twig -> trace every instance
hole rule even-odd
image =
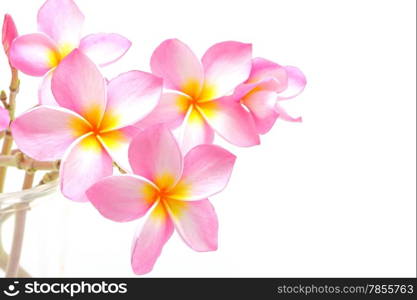
[[[22,248],[26,219],[26,213],[27,203],[18,203],[16,205],[15,222],[13,239],[12,243],[12,247],[9,259],[6,270],[6,278],[15,277],[19,274],[18,273],[19,264]],[[22,190],[31,189],[34,180],[35,172],[30,171],[26,171],[23,185]],[[20,211],[19,208],[23,208]]]

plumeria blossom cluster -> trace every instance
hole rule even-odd
[[[0,130],[9,130],[19,150],[29,157],[41,161],[60,161],[59,176],[61,192],[68,199],[80,202],[90,202],[104,217],[117,222],[131,221],[148,215],[142,229],[134,238],[131,261],[135,274],[144,274],[151,271],[165,244],[175,229],[189,247],[197,251],[212,251],[217,249],[218,220],[215,211],[208,198],[222,191],[228,183],[236,158],[231,152],[213,144],[215,135],[236,146],[248,147],[260,144],[260,135],[267,133],[278,119],[297,123],[302,119],[290,116],[283,107],[284,101],[299,95],[306,84],[306,79],[300,70],[291,66],[283,66],[263,58],[253,58],[251,44],[229,41],[215,44],[199,59],[185,43],[176,39],[167,39],[156,48],[150,60],[151,73],[132,69],[108,81],[102,74],[101,68],[118,60],[127,52],[132,44],[128,39],[116,33],[81,34],[84,16],[73,0],[47,0],[37,13],[38,33],[19,35],[10,16],[6,15],[3,27],[3,44],[12,68],[29,75],[42,78],[39,85],[39,103],[10,122],[8,108],[0,108]]]

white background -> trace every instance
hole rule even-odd
[[[222,193],[212,198],[220,220],[219,251],[211,253],[197,253],[189,250],[176,234],[168,243],[150,276],[416,276],[416,47],[415,0],[390,1],[278,0],[234,1],[215,0],[207,1],[176,0],[125,1],[77,0],[86,17],[85,33],[114,32],[123,34],[135,43],[123,60],[103,70],[107,77],[132,69],[149,71],[149,59],[156,46],[165,39],[176,37],[189,44],[199,56],[210,46],[218,41],[235,40],[254,43],[254,56],[261,56],[282,64],[295,65],[305,72],[308,82],[305,92],[295,100],[285,103],[290,113],[303,115],[304,122],[300,124],[279,121],[270,133],[263,137],[261,146],[245,149],[224,145],[239,156],[229,187]],[[77,204],[56,196],[39,204],[30,213],[22,263],[36,276],[133,276],[130,267],[130,245],[133,234],[140,221],[126,224],[114,223],[103,218],[88,204]],[[36,31],[36,13],[43,0],[1,0],[0,13],[12,13],[21,34]],[[22,88],[18,98],[19,112],[23,111],[36,103],[36,92],[39,79],[22,75]],[[2,56],[0,68],[0,86],[7,89],[8,77],[6,61]],[[9,190],[20,186],[22,173],[14,172],[9,180]],[[5,229],[10,231],[13,225],[10,221]]]

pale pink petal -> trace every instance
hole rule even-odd
[[[35,76],[42,76],[47,73],[50,69],[55,67],[59,63],[60,57],[56,45],[50,38],[43,34],[39,33],[30,34],[17,37],[12,44],[9,54],[10,63],[17,69],[28,75]]]
[[[119,176],[110,176],[102,179],[92,185],[86,192],[88,199],[103,216],[114,221],[121,222],[131,221],[142,217],[152,205],[156,199],[157,195],[157,189],[151,184],[138,177],[131,175],[123,175]]]
[[[224,97],[216,100],[202,103],[198,105],[210,126],[221,136],[229,142],[237,146],[246,147],[257,145],[260,141],[253,118],[248,111],[246,111],[240,103],[234,101],[233,97]]]
[[[165,87],[180,91],[192,97],[197,97],[201,90],[204,78],[202,65],[198,59],[188,46],[176,39],[170,39],[161,43],[154,52],[151,59],[151,68],[153,73],[158,76],[163,78]]]
[[[260,81],[258,81],[254,83],[245,83],[238,86],[235,90],[233,94],[233,97],[237,100],[235,101],[240,101],[247,95],[254,92],[263,90],[264,91],[271,91],[275,92],[280,87],[280,83],[276,80],[273,78],[268,78]]]
[[[228,182],[236,159],[236,156],[221,147],[214,145],[199,145],[189,151],[184,158],[184,165],[183,174],[180,181],[178,183],[168,194],[170,198],[182,200],[200,200],[220,192],[224,189]]]
[[[288,79],[287,78],[287,73],[284,67],[283,67],[278,64],[268,60],[261,58],[254,58],[252,61],[252,67],[250,75],[246,83],[256,83],[262,81],[266,79],[275,79],[276,83],[275,90],[277,92],[281,92],[287,88]]]
[[[45,75],[38,90],[38,92],[39,104],[44,105],[55,106],[59,106],[55,99],[53,94],[52,93],[51,85],[52,77],[54,69],[52,69]]]
[[[85,193],[87,189],[99,180],[112,174],[113,167],[112,164],[112,160],[100,143],[93,134],[82,138],[78,142],[73,145],[69,151],[67,151],[62,160],[60,169],[61,179],[61,190],[64,196],[72,200],[80,202],[89,201]]]
[[[145,223],[140,232],[138,232],[134,239],[132,250],[131,263],[133,271],[139,275],[145,274],[151,271],[156,261],[160,255],[163,247],[172,235],[174,228],[173,224],[168,215],[162,203],[158,203],[151,213],[148,219]]]
[[[275,92],[261,90],[261,91],[251,93],[242,99],[242,103],[249,109],[252,115],[259,134],[265,134],[271,129],[275,122],[278,117],[278,114],[275,107],[277,100],[276,101],[277,96]]]
[[[101,130],[112,130],[134,124],[148,115],[158,104],[161,95],[162,87],[162,79],[151,74],[139,71],[131,71],[122,74],[108,82],[107,105],[106,110],[100,125]]]
[[[57,107],[51,107],[39,106],[21,115],[12,122],[11,127],[13,136],[18,148],[31,157],[38,160],[54,160],[62,158],[65,152],[76,139],[90,131],[88,123],[75,113],[65,109]]]
[[[13,41],[18,35],[18,33],[14,22],[12,17],[9,14],[5,14],[2,29],[2,42],[4,50],[8,57],[9,53],[10,47]]]
[[[79,49],[97,64],[101,66],[105,66],[111,64],[119,59],[128,51],[131,46],[131,42],[127,39],[119,34],[111,33],[99,33],[89,35],[83,38],[80,43]]]
[[[212,129],[198,110],[194,108],[190,108],[182,128],[181,149],[183,153],[187,153],[191,149],[198,145],[203,144],[211,144],[214,139],[214,133],[213,129]]]
[[[84,21],[84,16],[73,0],[47,0],[39,10],[37,18],[39,31],[43,32],[56,41],[61,52],[64,56],[79,45],[81,32]]]
[[[57,103],[61,106],[77,112],[81,115],[93,125],[97,126],[101,121],[106,105],[106,88],[104,79],[94,63],[90,60],[80,51],[76,49],[62,61],[53,73],[52,80],[52,91]]]
[[[305,75],[298,68],[290,66],[286,66],[285,69],[287,73],[288,79],[288,85],[286,89],[278,95],[278,100],[284,100],[293,98],[300,94],[304,89],[307,83]]]
[[[293,117],[288,114],[282,107],[282,106],[277,103],[276,102],[275,110],[277,111],[278,115],[279,118],[286,121],[293,122],[302,122],[302,117]]]
[[[175,139],[171,132],[166,128],[162,126],[154,126],[138,134],[132,141],[129,150],[129,161],[134,173],[146,178],[153,182],[161,189],[167,190],[176,184],[180,177],[182,172],[183,161],[181,152]]]
[[[231,92],[240,84],[247,80],[251,69],[251,62],[252,48],[251,44],[247,44],[238,42],[229,41],[216,44],[207,50],[202,59],[205,75],[204,87],[200,97],[201,101],[210,100],[226,95]]]
[[[216,213],[213,207],[207,198],[199,201],[187,202],[170,199],[166,201],[167,210],[174,224],[176,229],[186,244],[195,251],[205,252],[206,251],[213,251],[217,250],[218,242],[218,221]]]
[[[166,126],[173,129],[181,125],[183,122],[189,107],[190,100],[189,96],[177,93],[163,93],[158,105],[149,115],[135,125],[144,129],[151,126],[163,123]]]
[[[9,111],[6,109],[2,107],[0,107],[0,131],[2,131],[8,128],[10,121]]]
[[[102,133],[98,137],[109,154],[116,163],[125,171],[130,172],[131,170],[128,158],[128,151],[131,140],[140,132],[143,131],[138,128],[133,126],[128,126],[123,128]]]

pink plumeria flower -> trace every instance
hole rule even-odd
[[[239,86],[236,90],[234,95],[235,99],[245,105],[251,113],[255,121],[257,129],[259,134],[266,134],[272,127],[278,117],[287,121],[298,122],[302,121],[301,117],[295,118],[290,116],[283,108],[280,103],[283,100],[291,99],[298,95],[303,91],[306,84],[306,79],[304,75],[298,68],[290,66],[283,66],[262,58],[254,58],[252,61],[252,67],[250,75],[247,81]]]
[[[78,48],[98,65],[103,66],[113,63],[123,56],[131,46],[131,42],[123,36],[112,33],[108,34],[104,33],[92,34],[81,38],[81,33],[84,20],[84,16],[73,0],[47,0],[39,10],[37,18],[39,33],[23,35],[17,38],[12,45],[10,53],[11,62],[14,67],[27,74],[33,76],[45,76],[41,85],[39,92],[41,104],[56,104],[56,103],[50,92],[50,87],[52,75],[52,71],[61,63],[68,54],[76,48]]]
[[[128,145],[132,136],[138,132],[132,125],[151,112],[158,103],[162,89],[162,80],[151,74],[138,71],[131,71],[120,75],[107,84],[94,63],[80,51],[76,49],[57,67],[52,78],[52,91],[59,106],[38,106],[18,117],[11,125],[12,132],[17,145],[22,151],[31,157],[40,160],[51,160],[62,159],[60,171],[61,177],[61,189],[63,194],[70,199],[78,201],[86,201],[85,190],[99,179],[112,174],[112,164],[113,160],[123,165],[122,157],[127,157]]]
[[[104,217],[119,222],[126,222],[140,218],[150,211],[149,216],[140,232],[135,236],[132,251],[131,262],[134,272],[138,274],[144,274],[151,271],[165,244],[172,234],[175,228],[186,244],[196,251],[213,251],[217,249],[218,220],[214,209],[207,198],[223,190],[228,182],[236,157],[227,151],[215,145],[200,145],[192,149],[183,157],[178,144],[174,137],[167,128],[160,126],[154,126],[138,134],[133,140],[129,149],[129,160],[134,174],[108,177],[101,180],[88,189],[87,194],[91,202]]]
[[[146,126],[157,123],[164,123],[173,128],[183,124],[183,139],[182,148],[186,151],[196,145],[212,143],[214,136],[214,131],[229,142],[238,146],[251,146],[259,144],[259,137],[256,131],[255,125],[249,113],[229,96],[238,85],[242,83],[248,78],[251,67],[251,45],[232,41],[219,43],[209,48],[200,61],[187,45],[176,39],[171,39],[163,42],[154,52],[151,59],[151,67],[154,74],[164,79],[164,87],[170,90],[163,94],[159,107],[139,126]]]
[[[0,132],[5,130],[9,127],[10,119],[9,111],[6,109],[2,107],[0,107]]]
[[[8,14],[5,14],[2,29],[2,44],[6,55],[9,57],[9,53],[10,47],[14,39],[19,35],[12,17]]]

